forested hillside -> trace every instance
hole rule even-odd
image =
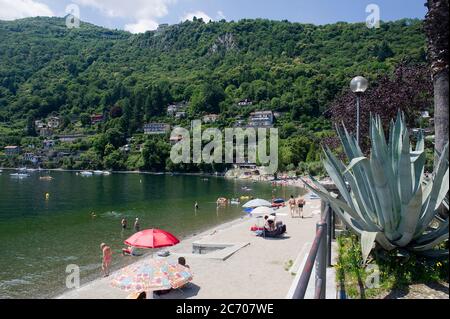
[[[217,125],[224,127],[233,124],[237,117],[245,117],[254,110],[273,110],[283,114],[276,125],[282,128],[282,138],[287,140],[297,133],[300,126],[304,132],[315,134],[330,128],[329,121],[321,116],[338,94],[348,86],[349,79],[360,73],[373,80],[392,71],[400,61],[425,62],[425,38],[420,20],[404,20],[382,24],[380,29],[369,29],[363,24],[340,23],[321,26],[264,20],[242,20],[238,22],[214,22],[206,24],[200,19],[137,35],[121,31],[113,31],[82,22],[80,29],[68,29],[63,18],[32,18],[7,22],[0,20],[0,146],[13,143],[19,144],[21,138],[35,134],[30,127],[34,120],[43,119],[52,114],[66,118],[64,128],[66,132],[74,131],[82,114],[109,113],[114,106],[120,108],[119,114],[110,118],[108,122],[95,127],[95,133],[101,135],[114,128],[125,137],[141,132],[143,124],[150,121],[163,121],[172,124],[188,125],[188,121],[209,113],[221,114]],[[181,101],[189,102],[188,117],[178,122],[166,116],[167,104]],[[85,148],[93,150],[104,167],[105,147],[97,149],[90,143]],[[252,106],[238,107],[236,103],[246,99],[253,101]],[[294,165],[307,159],[305,153]],[[112,145],[116,151],[120,145]]]

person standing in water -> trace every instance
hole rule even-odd
[[[139,232],[140,230],[139,218],[137,218],[135,219],[134,228],[135,232]]]
[[[112,259],[112,253],[111,248],[104,243],[103,242],[100,246],[103,255],[102,256],[102,270],[104,277],[110,276],[109,275],[109,270]]]
[[[123,218],[121,222],[122,228],[123,230],[127,229],[127,223],[128,223],[126,218]]]

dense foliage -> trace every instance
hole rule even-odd
[[[369,29],[363,24],[340,23],[320,26],[269,20],[242,20],[238,22],[214,22],[205,24],[201,19],[170,26],[162,30],[135,35],[126,32],[110,30],[83,23],[79,29],[67,29],[62,18],[32,18],[7,22],[0,20],[0,147],[10,144],[39,144],[39,137],[31,141],[29,136],[34,136],[32,121],[54,114],[64,118],[62,132],[87,134],[91,137],[70,145],[60,145],[61,149],[72,149],[82,153],[77,159],[66,158],[55,164],[71,167],[162,170],[167,169],[196,170],[205,168],[173,167],[167,160],[168,137],[148,138],[139,135],[135,136],[131,153],[123,154],[119,148],[126,143],[126,139],[141,133],[143,124],[149,121],[166,122],[173,125],[189,126],[189,120],[196,119],[207,113],[220,113],[218,127],[232,126],[238,117],[246,118],[255,108],[282,112],[275,125],[281,129],[281,168],[304,169],[304,162],[318,163],[317,141],[332,134],[330,122],[322,114],[355,74],[362,74],[373,80],[390,73],[400,61],[425,62],[425,39],[420,20],[402,20],[382,24],[380,29]],[[187,119],[177,120],[165,114],[168,103],[189,101]],[[94,113],[107,115],[106,123],[91,125],[89,116]],[[252,106],[237,106],[237,102],[246,99],[253,100]]]
[[[395,118],[399,111],[404,112],[407,125],[411,128],[418,128],[427,129],[431,125],[427,119],[422,119],[421,112],[429,112],[429,116],[433,117],[433,111],[431,106],[433,105],[433,89],[431,77],[431,73],[426,65],[406,65],[400,64],[393,73],[380,77],[376,82],[371,84],[368,90],[361,96],[360,125],[361,144],[364,151],[368,150],[370,145],[369,133],[371,115],[378,114],[381,119],[386,133],[388,132],[390,121]],[[344,124],[350,132],[356,132],[356,108],[355,104],[356,99],[355,94],[351,92],[350,88],[346,88],[343,93],[336,98],[332,103],[328,111],[334,124],[339,126]]]

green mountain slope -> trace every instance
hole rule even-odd
[[[287,111],[296,108],[302,114],[319,115],[353,74],[363,73],[370,77],[389,70],[402,58],[423,60],[425,41],[420,22],[407,20],[384,24],[377,30],[366,28],[364,24],[349,24],[343,23],[321,26],[263,20],[245,20],[238,22],[221,22],[205,24],[198,21],[171,26],[164,31],[135,35],[119,31],[112,31],[84,23],[80,29],[67,29],[62,18],[34,18],[9,22],[0,22],[0,108],[2,117],[12,119],[30,115],[41,117],[53,111],[69,112],[73,109],[89,111],[109,107],[124,98],[146,100],[151,92],[148,88],[158,84],[164,96],[146,115],[159,115],[164,111],[164,104],[175,100],[190,99],[197,88],[205,84],[212,84],[225,93],[218,101],[212,101],[211,109],[217,111],[221,101],[223,111],[236,100],[248,98],[265,107]]]

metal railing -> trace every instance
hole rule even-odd
[[[331,209],[328,203],[322,203],[322,217],[316,226],[316,235],[297,285],[294,290],[292,296],[293,299],[304,299],[313,269],[314,265],[316,267],[315,272],[315,288],[314,299],[325,299],[326,291],[327,267],[331,267],[331,244],[334,237],[334,213]]]

